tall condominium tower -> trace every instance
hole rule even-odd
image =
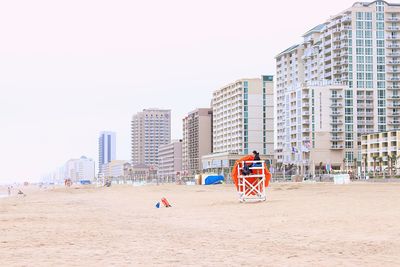
[[[369,3],[357,1],[353,6],[334,16],[304,34],[304,40],[279,54],[276,58],[277,76],[276,80],[277,142],[276,156],[279,163],[303,165],[305,170],[315,170],[316,166],[332,167],[337,169],[344,166],[344,162],[350,162],[361,159],[360,138],[361,134],[398,129],[400,124],[400,5],[388,3],[384,1],[374,1]]]
[[[194,174],[202,170],[201,159],[202,156],[212,153],[212,109],[208,108],[201,108],[193,111],[188,114],[183,120],[183,140],[182,144],[183,166],[183,172],[190,174]]]
[[[133,116],[131,123],[132,158],[132,164],[144,164],[152,166],[156,166],[158,163],[158,149],[160,145],[170,144],[171,140],[171,110],[153,109],[144,109],[143,111],[138,113]]]
[[[262,76],[262,78],[246,79],[240,79],[217,90],[213,94],[212,102],[213,116],[213,153],[226,152],[241,154],[247,154],[255,150],[262,154],[273,155],[273,113],[273,76]]]
[[[103,172],[102,171],[102,166],[116,159],[116,134],[115,132],[111,132],[103,131],[105,132],[100,132],[99,137],[99,173]]]

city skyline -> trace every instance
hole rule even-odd
[[[0,161],[6,168],[0,175],[0,183],[12,181],[37,180],[45,173],[64,162],[67,158],[75,158],[83,154],[91,158],[98,159],[96,134],[103,129],[110,129],[118,133],[119,139],[117,146],[120,158],[130,158],[130,117],[144,108],[155,107],[172,110],[172,139],[181,138],[182,133],[181,119],[192,109],[209,107],[212,92],[226,83],[240,77],[254,78],[263,73],[275,73],[274,57],[291,43],[296,43],[307,28],[311,28],[328,17],[350,7],[355,2],[341,0],[328,8],[320,1],[306,1],[291,3],[292,9],[286,9],[284,3],[266,3],[262,1],[248,1],[244,3],[228,1],[193,3],[182,1],[159,2],[160,11],[154,10],[151,4],[126,1],[115,1],[111,6],[101,1],[70,1],[68,5],[46,1],[26,2],[17,4],[10,2],[5,3],[0,13],[0,24],[13,26],[0,29],[4,40],[0,45],[0,87],[4,95],[0,100],[0,122],[6,131],[2,131],[0,145],[3,151]],[[305,6],[310,6],[308,17],[296,11]],[[243,20],[238,21],[232,20],[232,15],[242,16]],[[246,32],[245,38],[237,39],[238,32]],[[303,22],[293,24],[287,18]],[[279,14],[267,10],[283,10]],[[19,161],[24,161],[24,168],[20,167]],[[207,13],[207,21],[200,15]],[[132,9],[138,13],[132,16]],[[192,99],[187,102],[180,99]],[[148,19],[146,14],[153,14]]]

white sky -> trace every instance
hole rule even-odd
[[[130,119],[133,114],[145,108],[155,107],[172,109],[172,138],[181,138],[181,119],[190,111],[196,108],[209,106],[212,91],[227,83],[243,77],[258,77],[262,74],[275,74],[274,56],[291,45],[301,41],[301,35],[311,28],[352,5],[355,1],[349,0],[324,1],[318,0],[286,1],[245,0],[204,0],[200,1],[182,0],[135,1],[131,0],[72,0],[66,1],[44,0],[0,0],[0,184],[10,181],[38,180],[42,174],[52,171],[69,159],[85,155],[98,161],[97,143],[98,133],[103,130],[117,131],[117,159],[130,159]]]

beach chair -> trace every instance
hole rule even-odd
[[[238,184],[239,200],[242,202],[247,202],[266,201],[266,189],[265,184],[266,176],[264,162],[262,161],[242,161],[237,166],[238,180]],[[246,170],[248,165],[251,172],[247,174]]]

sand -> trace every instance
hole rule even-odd
[[[339,266],[400,266],[400,184],[354,183],[350,185],[316,184],[273,184],[268,190],[268,201],[251,205],[239,203],[234,188],[230,185],[208,186],[189,186],[169,185],[136,187],[130,186],[113,186],[109,188],[80,187],[39,190],[25,189],[26,197],[16,196],[0,200],[0,266]],[[156,209],[155,204],[162,197],[166,197],[174,207]]]

